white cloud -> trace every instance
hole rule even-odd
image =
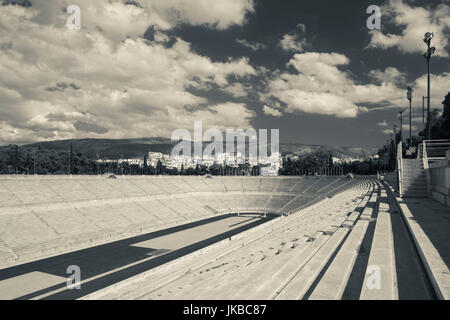
[[[443,108],[442,102],[450,90],[450,73],[445,72],[438,75],[432,74],[430,78],[431,86],[431,94],[430,105],[432,109],[436,108],[441,109]],[[415,105],[420,105],[420,110],[422,103],[422,96],[427,96],[427,75],[425,74],[415,80],[413,87],[414,89],[413,98],[416,102]],[[425,99],[425,107],[427,107],[427,102]]]
[[[250,89],[251,91],[251,87],[245,85],[237,82],[233,84],[223,88],[222,91],[227,93],[231,95],[232,97],[237,98],[242,98],[247,96],[249,91]]]
[[[356,86],[346,73],[338,69],[338,66],[346,66],[349,62],[348,58],[343,55],[335,53],[317,53],[310,52],[301,54],[295,54],[288,64],[288,66],[293,66],[297,73],[281,73],[269,81],[268,86],[268,92],[261,98],[264,100],[274,98],[285,104],[284,112],[290,113],[303,112],[316,114],[329,115],[343,118],[356,117],[359,113],[368,110],[363,106],[358,106],[355,102],[356,99],[352,99],[351,92],[354,91]]]
[[[383,127],[387,127],[388,125],[387,121],[384,121],[380,123],[377,123],[378,126]]]
[[[251,49],[252,51],[256,51],[265,49],[267,46],[264,44],[256,42],[251,42],[244,39],[237,39],[236,42],[247,48]]]
[[[381,85],[371,84],[366,84],[362,85],[352,84],[350,88],[348,88],[348,97],[353,101],[358,104],[369,104],[376,107],[373,108],[383,108],[400,107],[404,106],[406,98],[406,91],[392,83],[382,83]]]
[[[263,109],[264,114],[275,117],[281,117],[283,113],[278,110],[270,107],[264,104]]]
[[[433,46],[437,48],[436,54],[445,57],[449,56],[447,50],[450,26],[450,8],[447,4],[443,3],[433,8],[415,7],[408,4],[402,0],[390,0],[386,5],[382,7],[382,14],[383,23],[389,22],[402,29],[401,33],[397,34],[387,33],[383,33],[383,26],[381,31],[371,31],[371,39],[369,47],[374,48],[382,48],[384,49],[394,47],[405,53],[424,53],[426,50],[426,46],[422,40],[424,36],[425,32],[434,32],[435,37],[432,41]]]
[[[219,29],[225,29],[233,25],[241,25],[245,22],[246,14],[254,12],[254,7],[253,0],[229,0],[225,1],[221,0],[159,0],[155,1],[148,0],[143,1],[150,9],[148,10],[154,10],[172,25],[179,23],[185,23],[193,25],[207,25],[215,27]]]
[[[370,71],[369,75],[376,80],[377,80],[382,83],[386,83],[403,84],[405,83],[406,75],[406,74],[393,67],[387,67],[384,71],[378,70],[374,70]]]
[[[379,83],[357,83],[345,69],[350,60],[344,55],[336,53],[326,53],[308,52],[300,54],[295,54],[287,65],[295,69],[295,72],[274,72],[267,84],[267,92],[261,94],[261,101],[267,103],[277,101],[284,105],[277,110],[284,113],[294,113],[301,112],[333,116],[344,118],[353,118],[364,112],[375,110],[394,108],[403,108],[407,105],[406,96],[406,88],[404,88],[405,74],[392,67],[388,67],[384,71],[376,70],[371,71],[369,75]],[[441,102],[450,88],[450,73],[431,76],[432,86],[432,108],[442,108]],[[413,81],[415,103],[413,103],[415,109],[421,108],[421,97],[426,94],[426,74]]]
[[[242,25],[245,21],[247,14],[254,12],[253,0],[142,0],[135,1],[140,6],[127,5],[121,0],[77,0],[76,4],[81,8],[82,20],[82,28],[90,30],[98,26],[106,35],[120,40],[127,36],[133,37],[143,34],[148,26],[153,25],[162,30],[168,30],[180,24],[199,25],[205,25],[212,28],[225,29],[233,25]],[[41,24],[64,24],[67,16],[60,14],[67,6],[59,0],[47,0],[45,1],[33,1],[33,9],[39,13],[33,20]]]
[[[194,120],[203,120],[206,126],[248,128],[254,115],[244,104],[225,103],[212,106],[207,99],[191,93],[189,88],[200,88],[211,85],[229,89],[239,96],[239,82],[256,73],[247,58],[231,59],[225,62],[215,62],[192,51],[189,43],[178,38],[170,48],[164,43],[163,30],[158,42],[149,42],[141,38],[150,23],[158,23],[160,29],[169,28],[180,20],[185,23],[201,24],[206,23],[222,28],[235,23],[242,23],[251,1],[209,2],[199,1],[189,2],[194,7],[208,6],[210,13],[203,19],[189,8],[187,17],[171,17],[171,5],[182,4],[176,10],[187,6],[183,1],[157,1],[151,3],[158,7],[158,17],[151,15],[147,10],[133,6],[125,6],[119,1],[79,1],[82,11],[82,30],[76,31],[65,28],[66,15],[57,0],[37,2],[31,9],[18,6],[3,6],[0,12],[0,100],[0,119],[4,119],[0,127],[0,143],[88,137],[95,138],[108,137],[113,138],[155,136],[170,136],[172,130],[181,127],[192,127]],[[146,9],[150,1],[141,1],[141,5]],[[231,76],[235,84],[228,83]]]
[[[405,74],[394,67],[389,67],[384,70],[373,70],[369,74],[376,83],[358,83],[346,70],[350,60],[343,54],[303,52],[308,45],[304,37],[305,27],[300,24],[295,31],[284,36],[280,44],[286,51],[297,52],[287,65],[289,72],[271,71],[263,67],[254,69],[246,57],[217,62],[194,52],[187,41],[175,38],[172,46],[169,41],[168,30],[180,24],[205,25],[210,28],[223,29],[236,24],[243,24],[247,14],[253,12],[253,2],[244,0],[222,1],[192,0],[140,1],[141,7],[125,6],[122,1],[95,1],[81,0],[77,2],[82,9],[82,31],[70,31],[65,26],[66,15],[59,0],[34,1],[33,7],[3,6],[0,12],[0,120],[0,144],[12,142],[29,142],[44,139],[162,136],[169,136],[174,128],[191,128],[195,120],[203,120],[205,127],[232,128],[249,128],[255,115],[245,104],[228,102],[220,104],[210,103],[208,99],[193,93],[193,89],[218,88],[234,98],[244,98],[252,88],[248,85],[250,76],[260,75],[267,88],[261,95],[264,113],[275,117],[300,112],[350,118],[368,110],[406,106],[405,90],[399,85],[404,83]],[[432,108],[439,108],[450,87],[450,73],[432,74]],[[414,99],[416,108],[421,107],[421,96],[426,94],[426,75],[414,81]],[[445,7],[440,11],[433,11],[434,23],[441,26],[450,22]],[[140,38],[151,25],[155,26],[155,42],[150,42]],[[407,50],[406,39],[411,39],[405,33],[404,37],[391,45]],[[243,40],[238,40],[242,45],[257,49],[264,45]],[[417,50],[424,50],[420,35]],[[435,44],[448,43],[437,36]],[[406,9],[404,16],[412,14]],[[406,23],[407,30],[414,27]]]
[[[311,44],[307,41],[305,37],[306,27],[304,24],[298,24],[295,30],[283,36],[280,42],[280,45],[283,50],[289,52],[303,52]]]

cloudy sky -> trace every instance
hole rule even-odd
[[[426,94],[426,68],[422,38],[426,31],[435,32],[433,43],[437,50],[432,62],[432,107],[441,108],[444,97],[450,90],[450,1],[409,0],[318,0],[310,1],[288,0],[135,0],[0,0],[3,4],[0,8],[0,144],[22,144],[37,141],[76,138],[98,138],[169,137],[173,130],[180,128],[192,129],[195,120],[202,120],[205,128],[231,128],[280,129],[281,141],[344,146],[381,146],[389,137],[390,129],[397,120],[397,111],[407,107],[406,87],[409,82],[414,86],[413,126],[416,130],[422,128],[422,96]],[[366,25],[368,5],[381,5],[382,30],[369,30]],[[68,29],[66,7],[77,4],[81,10],[81,30]]]

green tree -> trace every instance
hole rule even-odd
[[[165,173],[165,169],[161,161],[159,160],[158,160],[156,168],[156,173],[157,175],[161,175]]]

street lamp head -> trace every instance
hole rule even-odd
[[[431,32],[426,32],[424,36],[424,42],[428,44],[433,38],[434,36],[435,35]]]
[[[431,56],[435,54],[436,50],[436,48],[435,47],[431,47],[431,49],[430,47],[424,55],[425,59],[429,60],[430,58],[431,60]]]
[[[410,86],[407,86],[407,98],[408,100],[412,100],[412,94],[413,90],[412,86],[408,85]]]

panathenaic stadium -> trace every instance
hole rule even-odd
[[[375,178],[353,178],[317,176],[293,177],[213,177],[161,176],[147,177],[119,176],[111,179],[106,176],[37,176],[33,177],[3,176],[0,180],[0,299],[400,299],[425,299],[448,298],[448,277],[433,273],[449,257],[441,257],[425,246],[415,231],[414,220],[408,221],[390,188]],[[78,288],[69,286],[73,270],[78,270]]]

